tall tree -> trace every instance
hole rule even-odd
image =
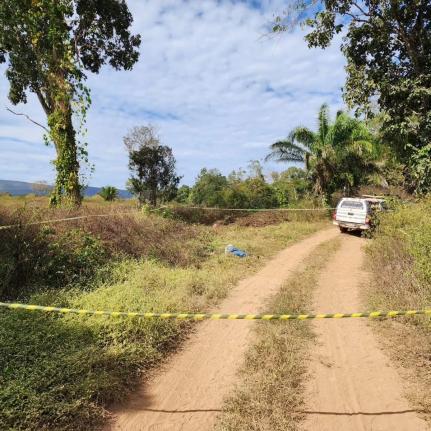
[[[129,188],[138,198],[138,200],[141,205],[147,201],[153,206],[157,205],[157,199],[168,200],[173,199],[176,194],[178,184],[181,178],[176,173],[176,161],[170,147],[162,145],[154,127],[150,126],[136,127],[132,129],[124,139],[125,146],[129,153],[129,168],[132,172],[132,176],[129,181]]]
[[[413,189],[419,192],[431,191],[431,6],[429,0],[364,0],[297,0],[294,7],[288,10],[286,16],[278,18],[274,27],[274,31],[283,31],[288,29],[302,17],[309,17],[302,21],[312,30],[305,36],[309,46],[327,48],[336,33],[344,34],[342,50],[347,59],[347,81],[344,91],[345,99],[350,107],[358,107],[358,111],[371,115],[376,101],[384,116],[383,129],[388,141],[392,143],[399,156],[407,165],[406,175]]]
[[[53,205],[64,203],[76,206],[81,202],[81,188],[79,182],[79,161],[87,158],[86,145],[78,143],[73,121],[74,114],[79,114],[81,123],[85,121],[85,114],[91,101],[89,91],[84,84],[87,70],[96,74],[106,62],[116,69],[131,69],[138,59],[139,35],[131,35],[132,16],[124,0],[0,0],[0,63],[7,63],[6,76],[10,85],[9,98],[13,104],[27,103],[27,91],[35,93],[47,117],[48,131],[46,138],[54,143],[56,150],[56,158],[54,162],[57,172],[57,176],[51,199]]]
[[[361,121],[351,118],[343,112],[338,112],[334,122],[330,123],[328,106],[323,104],[318,113],[318,130],[314,131],[304,127],[297,127],[290,132],[287,139],[279,141],[271,145],[271,152],[267,155],[266,160],[276,160],[282,162],[303,162],[314,184],[314,193],[327,196],[337,188],[344,188],[350,191],[358,187],[366,175],[373,173],[378,169],[374,161],[377,154],[371,133]]]

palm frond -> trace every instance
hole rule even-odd
[[[296,141],[305,147],[309,150],[313,147],[313,145],[316,140],[316,136],[314,132],[307,128],[303,127],[297,127],[291,132],[289,136],[292,141]]]
[[[292,161],[297,162],[304,162],[305,158],[306,150],[302,147],[294,143],[290,138],[286,140],[276,142],[270,146],[271,152],[265,157],[265,161],[274,160],[280,162]]]

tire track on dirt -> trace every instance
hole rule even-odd
[[[125,406],[113,411],[114,419],[107,429],[126,431],[169,431],[173,430],[202,431],[212,429],[217,415],[222,406],[224,396],[228,393],[236,379],[236,374],[249,343],[253,321],[207,321],[199,325],[196,332],[184,344],[183,349],[172,357],[152,380],[142,385]],[[268,297],[276,292],[282,284],[304,259],[317,245],[338,235],[337,231],[332,228],[317,233],[283,250],[256,274],[241,281],[219,308],[222,312],[256,313]]]
[[[311,431],[331,431],[335,430],[364,431],[380,431],[387,430],[408,431],[412,430],[420,431],[429,429],[426,424],[408,404],[403,397],[403,382],[379,346],[366,320],[358,319],[313,321],[313,329],[317,336],[315,347],[312,352],[311,373],[308,388],[305,429]],[[318,286],[315,294],[314,309],[319,312],[354,312],[362,309],[360,298],[360,286],[367,281],[367,274],[363,269],[365,240],[351,235],[343,235],[341,247],[320,276]]]

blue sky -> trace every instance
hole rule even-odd
[[[134,30],[142,35],[141,59],[131,72],[116,72],[107,67],[98,75],[90,75],[87,82],[91,89],[93,102],[87,122],[90,160],[96,167],[89,181],[90,185],[101,186],[110,184],[123,188],[128,177],[127,158],[122,139],[131,127],[151,123],[157,127],[163,143],[172,147],[176,157],[179,174],[184,176],[183,183],[191,184],[202,167],[217,168],[224,173],[247,165],[251,159],[262,160],[272,142],[287,135],[290,129],[298,125],[315,126],[317,109],[324,102],[329,104],[333,112],[342,107],[341,90],[345,76],[343,59],[337,39],[326,51],[307,48],[301,30],[275,37],[268,37],[268,26],[275,15],[283,10],[287,2],[278,0],[249,1],[213,0],[129,0],[129,6],[134,16]],[[8,84],[4,76],[0,83],[0,179],[31,181],[53,181],[54,171],[50,162],[54,157],[54,149],[42,145],[42,130],[21,118],[6,112]],[[30,95],[28,104],[13,108],[45,124],[44,115],[35,98]],[[265,171],[281,170],[284,165],[265,164]]]

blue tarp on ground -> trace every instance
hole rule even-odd
[[[225,249],[225,253],[227,254],[229,253],[242,258],[247,256],[247,253],[244,251],[239,249],[232,245],[228,245]]]

